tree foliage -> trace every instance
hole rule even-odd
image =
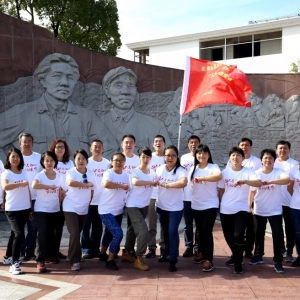
[[[300,61],[299,59],[296,63],[294,62],[290,64],[291,67],[290,72],[296,73],[300,73]]]
[[[94,51],[98,51],[112,55],[116,55],[121,45],[118,23],[119,19],[117,6],[115,0],[1,0],[0,8],[3,12],[15,17],[22,19],[22,12],[26,11],[30,18],[30,22],[34,23],[36,14],[43,25],[50,30],[57,39],[76,45],[84,47]]]

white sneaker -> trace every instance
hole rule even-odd
[[[10,266],[9,271],[11,273],[14,275],[17,275],[22,274],[22,271],[19,265],[19,262],[16,262]]]
[[[4,256],[3,259],[3,265],[11,265],[13,263],[13,259],[11,255],[11,257]]]
[[[73,263],[72,267],[71,268],[72,271],[79,271],[80,269],[80,263]]]

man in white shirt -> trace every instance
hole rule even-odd
[[[242,166],[250,169],[254,171],[258,170],[258,169],[262,168],[262,163],[260,159],[258,157],[251,155],[252,150],[252,146],[253,144],[251,139],[244,137],[239,141],[238,146],[239,148],[243,150],[245,157],[243,161],[242,162]],[[253,215],[249,212],[246,232],[245,249],[245,257],[249,258],[253,258],[252,250],[254,249],[255,235],[253,220]],[[231,164],[230,159],[227,164],[226,169],[231,168]]]
[[[192,192],[191,188],[188,184],[184,189],[184,209],[183,211],[185,223],[184,234],[185,245],[186,249],[184,253],[183,252],[183,257],[189,257],[193,255],[193,246],[195,250],[195,254],[199,253],[198,252],[198,243],[197,230],[195,234],[195,239],[194,241],[193,226],[193,217],[191,205],[191,196]],[[186,169],[187,174],[189,174],[190,168],[194,166],[195,154],[196,149],[200,144],[200,138],[195,135],[191,135],[188,140],[188,147],[191,153],[183,154],[180,161],[182,166]]]
[[[146,255],[146,258],[152,258],[156,256],[156,245],[157,223],[157,214],[155,210],[155,204],[157,199],[158,191],[158,187],[154,187],[151,197],[150,203],[148,207],[148,247],[149,251]],[[152,145],[155,150],[156,151],[152,153],[152,157],[148,167],[155,172],[157,168],[165,163],[164,156],[164,150],[166,145],[165,138],[161,135],[156,135],[154,138],[153,145]],[[164,250],[165,246],[164,241],[162,227],[160,233],[160,253],[162,257]]]
[[[87,215],[83,226],[81,238],[81,245],[83,254],[83,258],[88,259],[95,257],[100,257],[100,242],[102,234],[102,221],[98,212],[98,205],[100,200],[102,189],[102,180],[103,174],[110,166],[110,162],[105,158],[101,156],[104,150],[103,144],[101,140],[96,139],[91,142],[90,151],[92,155],[88,160],[87,168],[94,172],[95,178],[97,184],[94,188],[94,193],[93,198],[89,206],[88,214]]]
[[[293,255],[294,239],[294,232],[291,220],[290,213],[290,209],[291,195],[288,191],[288,186],[284,185],[285,186],[281,186],[281,198],[283,213],[282,213],[285,226],[286,244],[287,246],[283,245],[283,254],[285,258],[285,261],[289,262],[293,262],[293,258],[292,253]],[[278,156],[273,167],[283,169],[288,176],[290,171],[294,166],[299,165],[299,162],[289,157],[290,153],[291,146],[290,142],[283,140],[279,140],[276,145],[276,152]]]
[[[24,161],[24,168],[26,171],[29,184],[32,202],[32,212],[34,212],[34,207],[35,202],[36,198],[36,191],[32,187],[32,183],[36,174],[40,172],[42,168],[40,164],[41,154],[32,151],[33,147],[34,140],[32,134],[23,132],[19,136],[19,143],[20,149],[22,153]],[[21,250],[20,256],[20,260],[26,260],[24,261],[32,260],[36,259],[35,253],[37,234],[37,227],[34,215],[34,213],[32,215],[32,219],[27,221],[27,235],[23,243]]]

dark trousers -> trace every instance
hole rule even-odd
[[[226,241],[232,252],[234,262],[238,264],[242,263],[243,258],[244,244],[244,236],[247,225],[247,220],[248,212],[244,211],[240,211],[234,214],[220,214],[221,223],[224,236]]]
[[[245,237],[245,252],[248,253],[252,253],[254,246],[255,239],[255,235],[254,226],[253,217],[252,213],[248,213],[247,220],[247,225]]]
[[[54,234],[54,245],[55,253],[57,256],[60,250],[60,245],[62,237],[64,224],[65,220],[64,214],[62,210],[62,206],[59,208],[61,209],[57,216],[56,224]]]
[[[214,243],[213,240],[213,228],[217,214],[218,209],[216,208],[209,208],[211,209],[201,210],[194,210],[193,208],[193,215],[196,225],[198,235],[199,247],[199,253],[203,254],[204,259],[209,261],[212,262],[213,260]]]
[[[25,238],[23,241],[21,248],[21,255],[25,255],[25,253],[29,256],[30,256],[34,255],[36,246],[37,234],[37,227],[34,212],[35,199],[33,199],[31,203],[32,203],[32,217],[31,219],[27,219],[27,234]]]
[[[275,262],[282,262],[283,258],[282,251],[282,245],[284,241],[284,237],[282,227],[282,215],[277,215],[265,217],[263,216],[254,215],[255,240],[255,245],[254,256],[264,256],[264,242],[266,226],[268,220],[270,224],[272,232],[273,244],[273,251],[274,255],[273,260]]]
[[[300,255],[300,211],[299,209],[295,209],[291,208],[290,210],[291,218],[292,221],[295,234],[294,241],[295,239],[296,250],[298,255]]]
[[[35,217],[38,230],[38,248],[36,261],[41,263],[45,263],[46,256],[47,257],[55,257],[57,253],[56,254],[55,248],[55,244],[53,243],[54,239],[54,232],[59,212],[52,213],[42,212],[35,212]]]
[[[73,212],[64,212],[67,227],[70,235],[69,240],[69,242],[68,257],[71,264],[80,262],[82,253],[81,251],[80,238],[80,234],[82,230],[86,215],[79,215]]]
[[[194,237],[193,228],[193,212],[191,206],[191,201],[184,201],[184,208],[183,213],[185,224],[184,231],[184,235],[185,247],[188,248],[193,248],[198,251],[198,239],[197,228]]]
[[[98,212],[98,205],[90,205],[89,208],[88,213],[83,226],[81,238],[81,242],[82,252],[85,254],[89,254],[92,256],[99,256],[100,252],[99,247],[100,249],[100,244],[102,233],[102,221],[100,216]]]
[[[294,232],[293,225],[291,219],[290,211],[290,207],[284,206],[282,206],[283,210],[283,214],[282,214],[284,221],[285,227],[286,245],[286,249],[288,254],[292,254],[293,253],[293,249],[295,244],[294,239]]]
[[[24,229],[26,222],[28,219],[30,211],[30,209],[24,209],[26,210],[14,211],[7,211],[5,212],[9,223],[11,227],[11,235],[8,242],[6,255],[10,257],[11,255],[13,258],[13,262],[17,261],[19,259],[22,243],[24,239]]]

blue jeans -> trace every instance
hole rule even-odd
[[[27,219],[27,234],[24,240],[21,248],[21,253],[20,251],[21,256],[25,256],[25,254],[26,252],[26,255],[31,256],[35,254],[36,243],[37,239],[37,226],[34,214],[34,207],[35,203],[36,199],[32,200],[32,218],[31,220]]]
[[[102,245],[106,247],[110,246],[109,251],[112,253],[118,253],[120,248],[120,244],[122,240],[123,236],[123,232],[121,226],[122,222],[123,212],[122,214],[115,216],[111,214],[101,214],[100,216],[106,228],[102,241]]]
[[[89,208],[88,213],[85,220],[81,236],[81,245],[83,254],[89,254],[93,256],[99,256],[100,252],[99,247],[100,249],[100,242],[102,234],[102,221],[98,212],[98,205],[90,205]]]
[[[300,210],[298,209],[296,209],[290,208],[290,212],[291,220],[293,225],[295,236],[294,238],[296,247],[297,254],[300,255]]]
[[[193,212],[191,206],[191,201],[184,201],[184,208],[183,213],[185,224],[184,231],[184,235],[185,247],[188,248],[193,248],[198,251],[198,238],[197,227],[196,229],[195,236],[194,238],[193,227],[193,220],[194,220],[193,216]],[[195,239],[195,243],[193,243],[194,241]]]
[[[164,256],[167,256],[169,261],[173,261],[176,262],[178,261],[179,251],[179,235],[178,231],[180,222],[183,214],[183,210],[177,211],[169,211],[163,210],[157,207],[156,208],[156,209],[158,216],[160,222],[163,229],[164,234],[165,246]]]

